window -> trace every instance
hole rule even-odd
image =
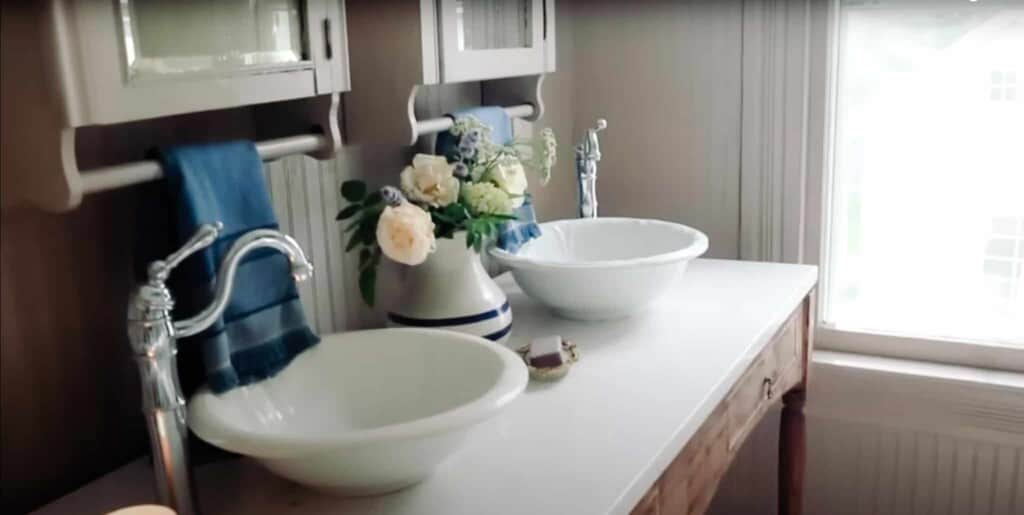
[[[988,343],[1024,349],[1024,99],[1017,82],[1024,77],[1024,4],[1018,1],[970,0],[840,1],[834,84],[833,163],[826,196],[821,323],[828,330],[887,334],[922,339]]]

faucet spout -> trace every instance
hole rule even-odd
[[[576,168],[578,181],[579,214],[580,218],[597,218],[597,194],[596,190],[597,164],[602,158],[597,133],[607,128],[607,121],[602,118],[596,121],[596,127],[587,130],[582,141],[576,147]]]
[[[242,258],[251,251],[260,248],[273,248],[284,254],[291,264],[291,275],[295,281],[299,282],[309,279],[313,272],[313,267],[296,241],[291,237],[277,231],[268,229],[258,229],[245,234],[234,243],[224,258],[218,273],[216,290],[214,299],[208,307],[191,318],[174,322],[174,329],[177,337],[187,337],[201,332],[213,324],[222,314],[228,303],[233,286],[235,274]]]

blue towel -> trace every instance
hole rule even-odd
[[[498,231],[498,235],[496,244],[498,248],[514,254],[527,242],[541,235],[541,230],[536,221],[536,217],[532,202],[532,197],[527,194],[523,204],[512,213],[517,216],[518,220],[502,224]]]
[[[495,144],[506,145],[512,142],[513,138],[511,120],[501,106],[476,107],[450,113],[446,115],[456,120],[472,115],[491,128],[491,139]],[[435,146],[435,152],[439,155],[445,155],[449,150],[457,147],[459,138],[446,130],[438,135]]]
[[[520,220],[504,223],[499,227],[496,245],[503,250],[514,253],[524,244],[528,241],[539,236],[541,232],[539,227],[536,223],[536,218],[531,199],[528,195],[522,204],[514,213]],[[468,116],[474,116],[487,125],[491,127],[491,141],[504,146],[513,142],[512,121],[501,106],[484,106],[467,109],[447,115],[456,120]],[[447,131],[438,134],[435,146],[435,154],[443,156],[448,156],[450,152],[457,148],[460,138]]]
[[[252,142],[239,141],[217,144],[174,147],[163,151],[160,156],[174,205],[174,218],[178,244],[184,243],[200,225],[220,221],[224,227],[215,243],[182,263],[181,277],[176,285],[183,295],[175,295],[194,311],[206,306],[212,300],[216,285],[216,276],[221,260],[235,240],[253,229],[277,229],[278,225],[266,187],[261,160]],[[287,258],[276,250],[259,248],[246,256],[238,268],[230,301],[221,319],[206,331],[184,341],[181,346],[201,345],[207,381],[212,391],[219,393],[270,377],[282,369],[298,354],[319,341],[307,325]]]

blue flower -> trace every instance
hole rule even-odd
[[[392,186],[384,186],[380,191],[382,199],[388,206],[397,207],[401,205],[405,202],[405,198],[401,192],[396,188]]]
[[[463,180],[469,178],[470,174],[469,168],[465,163],[461,162],[453,163],[453,175],[457,178]]]
[[[473,133],[468,133],[459,140],[458,151],[462,159],[467,160],[471,160],[476,156],[478,141],[471,138],[469,135]]]

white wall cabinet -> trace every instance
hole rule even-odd
[[[3,86],[0,167],[4,181],[0,202],[3,207],[25,205],[61,212],[78,206],[84,195],[159,178],[159,165],[149,159],[147,150],[166,145],[242,138],[263,142],[268,156],[301,151],[320,159],[332,157],[341,144],[338,115],[340,92],[349,90],[348,47],[344,0],[51,0],[5,4],[0,48]]]
[[[440,45],[439,57],[440,81],[445,83],[503,78],[538,74],[554,71],[554,40],[552,31],[549,45],[548,19],[546,8],[554,9],[554,0],[438,0],[436,34],[424,29],[423,37],[435,37]],[[421,8],[422,13],[429,8]]]
[[[169,2],[162,0],[54,0],[52,7],[55,59],[67,125],[72,127],[123,122],[186,113],[310,97],[348,90],[347,48],[343,0],[219,0],[215,2],[192,0]]]
[[[555,0],[349,0],[347,4],[353,84],[352,91],[347,95],[345,109],[347,138],[362,143],[414,143],[418,136],[414,106],[417,86],[480,81],[484,103],[505,105],[532,104],[535,112],[528,120],[538,120],[543,111],[538,92],[542,74],[555,71]]]

